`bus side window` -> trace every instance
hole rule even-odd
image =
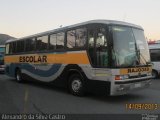
[[[12,54],[13,52],[13,48],[12,50],[13,46],[13,43],[11,43],[13,42],[9,43],[9,54]]]
[[[46,35],[47,36],[38,37],[36,42],[37,50],[42,51],[46,51],[48,47],[48,36]]]
[[[73,30],[69,30],[67,33],[67,48],[81,48],[85,47],[86,43],[86,39],[87,37],[86,32],[87,34],[87,29],[85,28],[80,28]]]
[[[160,53],[159,55],[160,51],[159,49],[151,49],[150,51],[151,61],[154,62],[160,61]]]
[[[17,41],[17,53],[25,52],[24,51],[25,45],[25,41],[23,40],[19,40],[21,41]]]
[[[67,48],[75,48],[76,46],[76,41],[75,43],[76,39],[76,31],[75,30],[71,30],[67,32]]]
[[[50,45],[49,49],[51,50],[55,50],[56,48],[56,42],[57,38],[56,34],[52,34],[51,36],[50,34],[50,41],[49,45]]]
[[[64,34],[65,36],[64,32],[60,32],[62,33],[57,33],[57,40],[56,45],[56,49],[63,49],[64,47]]]
[[[87,29],[85,28],[79,28],[81,29],[76,29],[76,47],[84,47],[86,45],[86,41],[87,35],[86,37]]]
[[[25,50],[26,52],[30,52],[35,50],[36,40],[35,38],[28,38],[27,40],[26,38],[25,46],[26,46]]]

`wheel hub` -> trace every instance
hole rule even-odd
[[[80,88],[81,88],[82,84],[80,80],[77,79],[72,82],[72,87],[73,91],[77,92]]]

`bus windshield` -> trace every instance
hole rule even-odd
[[[112,52],[113,66],[116,67],[128,67],[137,66],[146,65],[150,62],[150,58],[149,53],[148,46],[144,36],[143,30],[129,27],[117,26],[112,26],[113,40],[113,47]]]

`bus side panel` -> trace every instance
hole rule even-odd
[[[6,74],[11,77],[15,77],[16,71],[16,69],[21,68],[21,65],[23,64],[15,63],[9,63],[11,64],[6,64],[5,71]]]
[[[48,82],[55,79],[57,77],[61,74],[64,68],[67,64],[89,64],[88,55],[87,57],[86,51],[77,51],[75,52],[71,52],[47,53],[35,54],[17,55],[11,55],[5,56],[5,63],[7,67],[6,69],[6,73],[10,76],[14,77],[16,72],[17,67],[18,68],[21,69],[21,72],[27,74],[32,77],[38,80]],[[44,59],[45,57],[45,61]]]
[[[23,66],[22,73],[27,75],[31,77],[40,81],[46,82],[50,82],[56,79],[62,72],[64,68],[64,65],[58,64],[54,64],[50,65],[40,65],[42,66],[36,65],[34,66],[28,65],[24,67]]]

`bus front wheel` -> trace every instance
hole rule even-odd
[[[70,76],[69,79],[69,89],[70,93],[71,93],[76,96],[83,96],[85,91],[85,85],[82,77],[80,77],[82,76],[78,74],[74,74]]]
[[[22,82],[23,81],[22,78],[21,70],[19,69],[17,69],[16,72],[16,77],[15,75],[16,79],[17,82]]]

